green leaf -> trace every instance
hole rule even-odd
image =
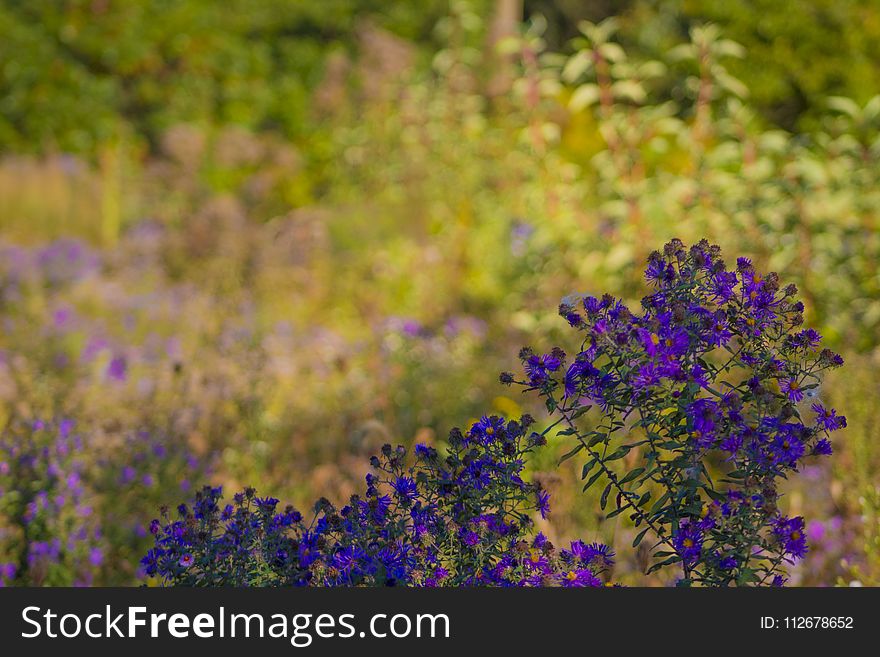
[[[582,443],[578,443],[574,448],[562,456],[559,461],[560,464],[566,461],[571,458],[577,454],[585,448]]]
[[[618,482],[622,485],[629,482],[635,479],[640,475],[645,472],[645,467],[637,467],[626,474],[626,476]]]
[[[607,500],[613,484],[609,482],[603,492],[600,498],[600,508],[604,511],[607,504]]]
[[[628,445],[623,445],[610,455],[604,460],[608,461],[612,461],[620,459],[627,455],[632,448]]]
[[[633,548],[637,547],[642,541],[648,531],[649,531],[650,527],[646,527],[637,535],[632,544]]]
[[[593,474],[583,488],[583,491],[585,491],[593,485],[604,472],[601,468]]]
[[[597,463],[597,459],[594,457],[583,466],[582,472],[581,479],[586,479],[587,476]]]
[[[589,83],[579,86],[573,93],[569,101],[569,108],[574,112],[580,111],[598,102],[600,95],[599,87],[596,84]]]

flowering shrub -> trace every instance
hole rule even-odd
[[[56,425],[40,422],[7,430],[0,439],[0,584],[10,584],[18,578],[36,585],[91,585],[96,569],[102,565],[104,558],[101,529],[90,493],[85,484],[86,463],[83,454],[83,439],[73,431],[73,422],[63,421]]]
[[[221,507],[222,489],[205,487],[191,506],[181,505],[174,520],[166,509],[163,523],[155,519],[149,529],[155,536],[155,546],[142,561],[146,574],[172,585],[427,586],[491,585],[496,586],[601,586],[600,574],[613,564],[613,553],[605,546],[577,541],[559,552],[541,533],[531,537],[532,512],[548,513],[548,493],[522,478],[526,455],[545,441],[541,434],[528,431],[532,418],[506,422],[496,416],[482,418],[465,433],[453,429],[445,458],[434,448],[417,444],[414,463],[408,465],[405,448],[386,445],[370,461],[376,472],[367,475],[365,494],[353,496],[349,504],[338,510],[324,498],[316,503],[311,521],[290,506],[279,511],[277,498],[260,498],[252,488],[235,495],[232,503]]]
[[[526,348],[521,353],[526,379],[517,382],[512,374],[502,374],[502,383],[517,383],[540,394],[555,421],[547,428],[577,441],[565,459],[584,452],[585,489],[602,480],[606,484],[599,501],[603,510],[611,503],[609,518],[625,512],[639,529],[634,548],[651,532],[655,561],[648,572],[670,565],[682,568],[682,585],[781,584],[786,580],[781,567],[803,557],[807,551],[803,517],[784,517],[777,506],[780,480],[795,472],[805,458],[832,454],[829,433],[847,424],[844,417],[814,401],[822,371],[842,364],[841,356],[821,347],[821,337],[813,329],[801,329],[804,308],[793,284],[782,288],[776,274],[760,275],[747,258],[739,258],[735,270],[728,270],[717,247],[703,241],[689,250],[677,239],[649,257],[646,277],[654,291],[643,299],[639,315],[609,295],[564,301],[559,312],[581,335],[581,346],[571,359],[559,347],[541,356]],[[599,417],[587,424],[593,408]]]
[[[55,422],[14,420],[0,435],[0,585],[21,584],[35,586],[85,586],[132,581],[135,574],[132,564],[143,551],[148,534],[143,525],[167,491],[177,487],[186,488],[185,475],[202,477],[203,465],[185,449],[142,431],[112,439],[95,433],[80,432],[70,418]]]
[[[572,360],[558,347],[543,356],[523,348],[524,380],[503,372],[500,381],[540,393],[553,420],[542,432],[529,431],[533,418],[507,422],[496,416],[482,418],[465,433],[453,429],[445,459],[434,448],[417,444],[415,465],[406,465],[406,449],[387,445],[370,461],[377,474],[368,474],[366,492],[339,510],[322,498],[309,524],[293,507],[277,512],[278,499],[257,497],[250,488],[220,510],[221,489],[205,488],[191,509],[181,504],[178,519],[152,522],[155,546],[142,561],[147,573],[169,584],[204,585],[598,585],[613,556],[608,547],[577,542],[557,553],[542,534],[528,539],[532,511],[546,517],[550,497],[541,487],[522,480],[525,458],[553,432],[576,439],[563,461],[584,451],[584,489],[605,481],[599,504],[609,519],[625,512],[638,529],[633,548],[651,532],[654,562],[647,573],[669,566],[681,567],[680,585],[783,585],[785,564],[804,557],[808,549],[804,518],[783,516],[778,507],[779,485],[806,457],[831,455],[830,433],[846,425],[846,419],[815,401],[822,371],[842,364],[841,356],[821,347],[821,337],[813,329],[801,329],[804,308],[793,285],[781,287],[776,274],[760,275],[745,257],[728,271],[718,248],[704,241],[689,249],[676,239],[650,256],[645,276],[655,290],[643,299],[640,315],[609,295],[564,301],[559,312],[583,336],[580,348]],[[589,411],[596,408],[600,418],[588,425]]]

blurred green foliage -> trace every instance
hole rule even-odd
[[[731,72],[742,80],[749,90],[752,104],[770,121],[785,128],[814,127],[826,108],[825,101],[828,95],[846,95],[861,103],[866,102],[880,85],[880,5],[871,0],[642,0],[634,4],[628,15],[628,29],[634,44],[656,54],[680,41],[694,26],[710,22],[719,25],[725,36],[743,45],[747,56],[731,65]]]
[[[622,28],[620,36],[629,53],[655,57],[686,40],[693,27],[713,23],[718,25],[726,36],[742,45],[748,56],[731,65],[731,72],[746,84],[752,104],[768,122],[787,129],[814,128],[826,108],[825,99],[830,95],[846,95],[864,104],[880,85],[880,7],[874,0],[603,0],[597,2],[579,2],[575,0],[525,0],[526,14],[541,14],[548,19],[547,39],[550,46],[557,49],[576,35],[578,22],[582,20],[597,22],[612,16],[619,18]]]
[[[447,0],[426,0],[416,3],[405,0],[232,0],[222,3],[205,0],[64,0],[1,0],[0,11],[0,149],[21,152],[59,150],[94,156],[104,143],[126,136],[154,148],[163,131],[181,122],[209,125],[236,124],[252,130],[270,130],[302,142],[315,127],[310,95],[323,77],[329,51],[356,53],[359,33],[367,20],[418,46],[419,56],[428,57],[441,45],[433,28],[449,7]],[[526,15],[541,14],[549,20],[545,38],[551,48],[560,49],[576,34],[578,20],[598,21],[616,14],[622,21],[621,41],[631,53],[654,57],[686,39],[691,28],[710,21],[721,26],[726,36],[742,44],[748,56],[730,69],[749,89],[753,105],[770,121],[785,128],[813,126],[823,111],[826,95],[846,95],[863,104],[880,81],[880,7],[870,0],[634,0],[588,3],[563,0],[514,1]],[[486,22],[497,4],[490,0],[471,0],[469,7]]]
[[[182,122],[231,123],[254,129],[275,129],[291,137],[305,133],[310,91],[319,79],[325,55],[336,48],[351,49],[359,22],[368,15],[385,27],[415,42],[427,38],[446,5],[442,0],[413,3],[406,0],[231,0],[223,2],[208,0],[63,0],[36,0],[25,2],[2,0],[0,12],[0,148],[22,151],[54,149],[92,155],[101,143],[125,131],[152,141],[169,126]]]

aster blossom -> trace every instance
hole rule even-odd
[[[832,454],[830,433],[847,424],[844,416],[815,403],[810,414],[803,412],[802,401],[815,396],[823,371],[843,364],[842,357],[823,347],[820,333],[802,326],[804,309],[794,285],[783,285],[775,273],[761,273],[749,258],[739,257],[734,268],[726,267],[720,248],[704,240],[690,247],[674,239],[649,256],[645,277],[649,290],[636,311],[609,295],[582,297],[583,319],[575,326],[581,351],[569,350],[571,365],[561,374],[546,368],[536,377],[531,348],[521,354],[525,378],[514,382],[540,393],[562,436],[577,443],[565,458],[583,454],[585,487],[604,484],[599,500],[608,517],[624,514],[635,526],[634,546],[650,536],[655,559],[648,571],[678,567],[682,585],[767,585],[786,579],[781,565],[802,558],[808,546],[801,527],[780,513],[779,480],[795,475],[806,460]],[[571,297],[560,308],[568,312],[579,305]],[[549,353],[565,354],[558,346]]]

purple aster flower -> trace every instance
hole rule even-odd
[[[658,384],[660,380],[660,372],[653,362],[649,362],[640,366],[639,367],[632,381],[633,387],[639,390]]]
[[[780,389],[784,395],[785,393],[789,400],[796,403],[801,401],[804,397],[804,392],[801,387],[801,385],[796,378],[789,378],[780,380]]]
[[[693,425],[694,431],[700,434],[705,435],[711,434],[715,429],[716,424],[720,419],[720,415],[718,411],[718,404],[715,400],[702,398],[694,401],[688,410]]]
[[[645,278],[651,284],[658,287],[671,282],[675,277],[675,270],[671,263],[664,261],[658,252],[649,259],[649,263],[645,271]]]
[[[107,368],[107,376],[111,379],[120,382],[124,382],[126,378],[127,368],[127,360],[122,356],[117,356],[112,358]]]
[[[775,536],[782,547],[783,552],[795,559],[803,558],[806,555],[808,548],[806,540],[804,519],[799,516],[791,518],[781,517],[775,522],[773,530]]]
[[[732,333],[727,320],[723,313],[719,311],[715,315],[706,338],[706,342],[712,346],[723,346],[729,342],[732,337]]]
[[[683,561],[692,563],[696,561],[701,555],[703,543],[703,535],[698,526],[685,520],[681,524],[678,531],[673,538],[673,546]]]
[[[587,544],[579,540],[571,542],[570,551],[571,555],[582,563],[602,567],[610,567],[614,562],[615,553],[608,545],[596,543]]]
[[[834,431],[840,428],[846,427],[846,416],[838,415],[835,409],[825,409],[820,403],[815,403],[810,407],[817,414],[816,421],[817,425],[827,431]]]
[[[798,459],[804,455],[805,449],[803,443],[797,438],[792,435],[790,431],[785,431],[776,436],[771,447],[772,459],[775,464],[794,467]]]
[[[527,357],[525,364],[525,369],[530,382],[534,386],[540,385],[548,380],[551,373],[556,371],[561,367],[564,357],[564,353],[560,350],[554,350],[554,352],[540,356],[533,354]]]
[[[411,478],[404,476],[400,476],[395,479],[392,486],[398,499],[401,503],[410,503],[417,497],[418,493],[416,482]]]
[[[543,519],[546,519],[550,511],[550,496],[548,492],[542,489],[538,489],[536,492],[536,507]]]
[[[102,549],[98,547],[90,549],[89,556],[89,561],[91,565],[95,567],[99,567],[103,563],[104,559],[104,554]]]
[[[366,558],[366,553],[360,547],[354,546],[349,546],[341,549],[334,554],[333,559],[333,564],[336,568],[345,573],[349,572],[357,566],[358,562]]]
[[[830,456],[833,452],[832,446],[830,441],[826,438],[822,438],[814,445],[811,454],[818,456]]]
[[[501,417],[494,416],[484,416],[476,423],[471,426],[468,435],[482,444],[487,445],[504,435],[505,427],[505,422]]]
[[[558,577],[560,584],[564,587],[602,587],[602,581],[588,569],[573,569],[566,572],[561,573]]]

